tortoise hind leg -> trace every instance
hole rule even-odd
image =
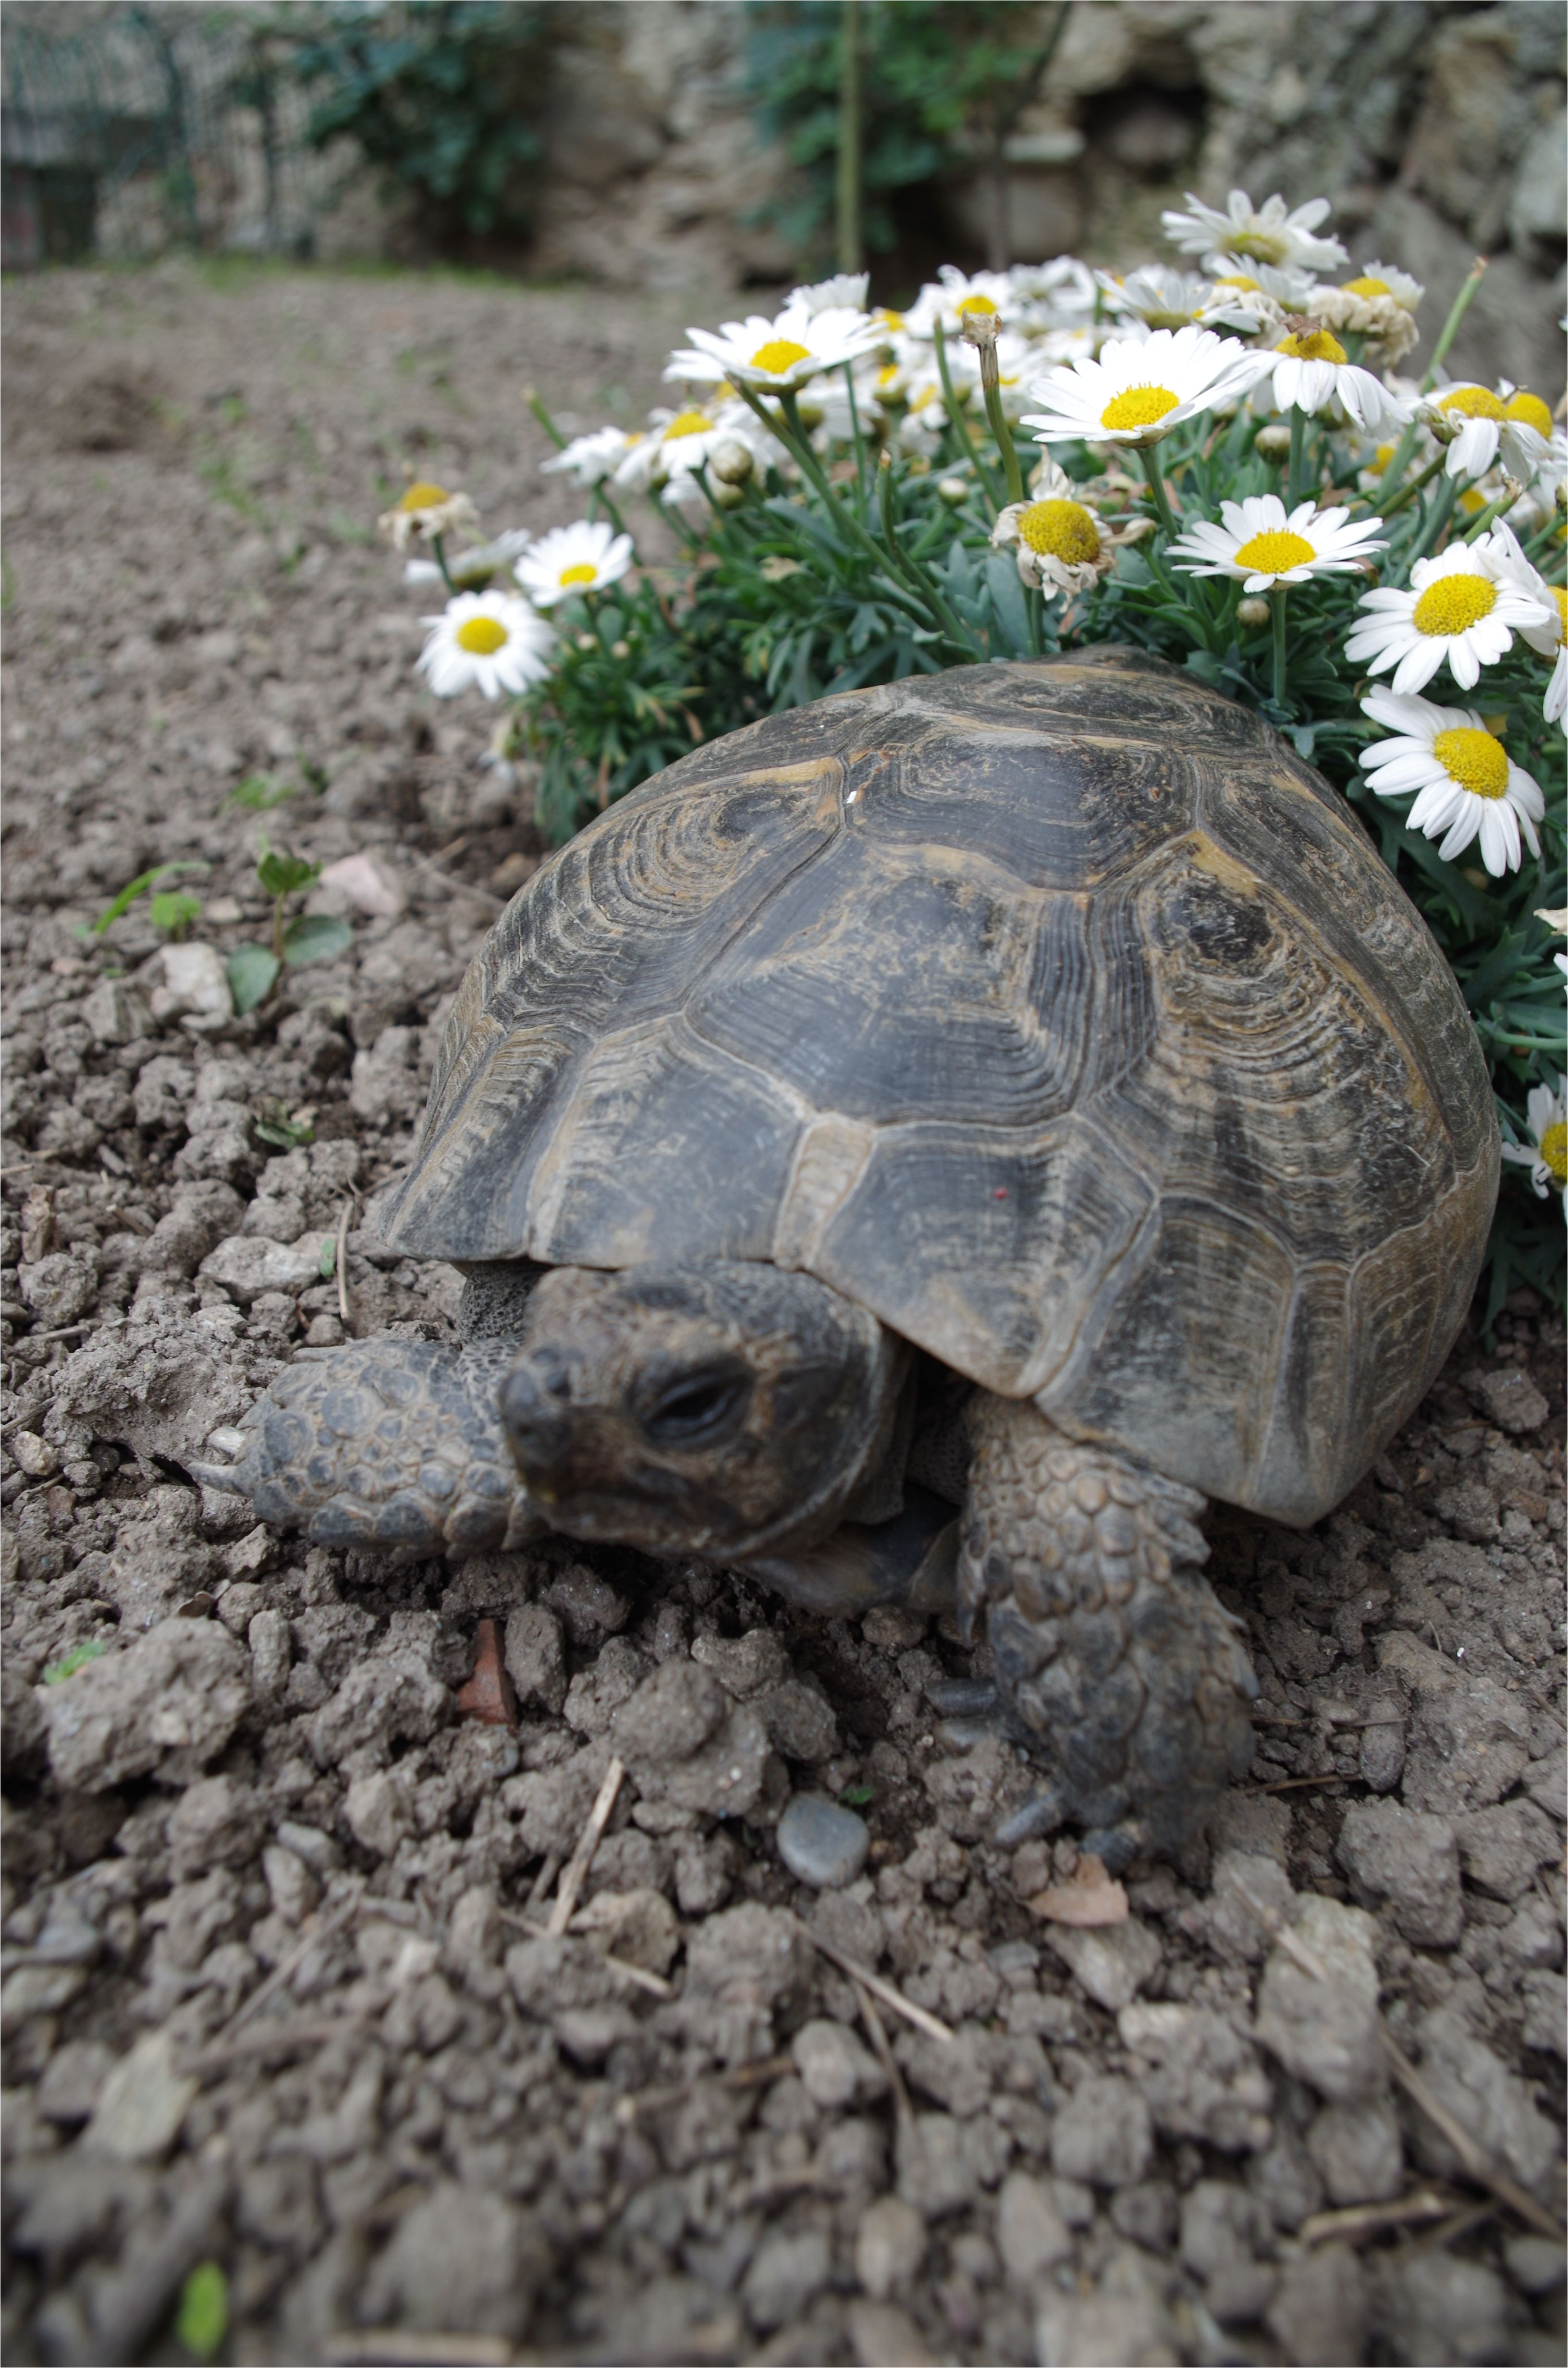
[[[192,1467],[202,1484],[249,1498],[258,1518],[282,1529],[302,1529],[312,1543],[338,1548],[384,1547],[413,1554],[494,1550],[540,1529],[510,1457],[497,1411],[500,1383],[516,1353],[513,1340],[484,1339],[463,1348],[388,1338],[301,1355],[241,1422],[234,1463]]]
[[[1234,1627],[1200,1570],[1209,1550],[1195,1525],[1204,1498],[1105,1449],[1082,1445],[1058,1430],[1030,1405],[987,1395],[976,1399],[971,1420],[974,1452],[961,1535],[959,1577],[960,1619],[969,1629],[983,1609],[1001,1698],[1014,1733],[1024,1729],[1048,1769],[1045,1788],[1004,1834],[1011,1841],[1071,1819],[1113,1872],[1144,1851],[1170,1854],[1198,1835],[1221,1785],[1248,1768],[1254,1746],[1248,1709],[1258,1690]]]

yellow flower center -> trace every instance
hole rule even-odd
[[[1095,519],[1085,506],[1068,499],[1051,498],[1030,503],[1020,514],[1017,524],[1021,540],[1035,552],[1054,557],[1071,565],[1093,563],[1098,556],[1099,543]]]
[[[673,440],[689,436],[708,433],[713,424],[702,414],[693,409],[677,414],[662,431],[662,440]]]
[[[1525,425],[1534,429],[1545,438],[1551,438],[1552,416],[1548,405],[1541,398],[1526,390],[1519,390],[1506,405],[1506,415],[1509,419]]]
[[[1313,546],[1305,537],[1294,532],[1282,529],[1260,532],[1237,549],[1234,564],[1256,573],[1281,574],[1287,570],[1312,561],[1316,556]]]
[[[1292,334],[1282,339],[1277,348],[1281,354],[1302,360],[1325,361],[1338,367],[1347,361],[1346,350],[1330,332],[1321,329],[1303,336]]]
[[[1386,470],[1392,459],[1396,447],[1392,443],[1379,444],[1376,450],[1374,459],[1374,470],[1380,474]]]
[[[455,638],[458,645],[472,655],[490,656],[505,646],[509,638],[507,629],[494,618],[482,615],[472,617],[457,629]]]
[[[411,484],[395,506],[402,512],[415,512],[433,507],[447,503],[451,497],[446,490],[436,484],[421,481]]]
[[[755,351],[750,359],[750,367],[772,375],[784,375],[796,365],[811,359],[809,347],[788,338],[774,338],[766,342]]]
[[[1108,429],[1117,431],[1145,428],[1155,424],[1178,405],[1180,398],[1173,392],[1162,386],[1145,384],[1128,388],[1115,396],[1101,413],[1101,425]]]
[[[1560,644],[1568,644],[1568,589],[1554,586],[1547,587],[1551,591],[1558,611]]]
[[[886,365],[878,374],[876,382],[879,387],[888,387],[893,384],[902,375],[902,365],[895,362]]]
[[[1547,1128],[1540,1138],[1539,1148],[1541,1158],[1554,1182],[1561,1188],[1568,1184],[1568,1123],[1558,1121]]]
[[[1214,281],[1215,288],[1228,288],[1245,292],[1261,292],[1261,284],[1249,275],[1224,275]]]
[[[1454,782],[1470,793],[1490,800],[1503,799],[1507,789],[1508,763],[1503,744],[1490,733],[1470,725],[1448,729],[1437,734],[1432,745],[1434,755]]]
[[[994,302],[983,294],[973,294],[963,299],[957,307],[958,313],[960,317],[967,314],[978,314],[989,316],[996,316],[998,309]]]
[[[1438,397],[1439,408],[1468,417],[1479,417],[1500,421],[1508,416],[1500,399],[1494,393],[1480,386],[1465,385],[1444,391]]]
[[[1448,637],[1461,634],[1492,611],[1497,600],[1496,586],[1479,574],[1460,573],[1445,576],[1425,588],[1414,606],[1413,619],[1417,631],[1431,637]]]
[[[597,569],[593,564],[582,562],[567,567],[561,572],[558,581],[562,587],[573,586],[592,584],[597,578]]]
[[[1388,282],[1378,277],[1361,276],[1343,284],[1342,292],[1367,299],[1391,295],[1392,291]]]
[[[888,308],[880,308],[873,317],[879,323],[891,331],[899,331],[904,327],[904,317],[901,312]]]
[[[1235,254],[1268,264],[1282,264],[1289,259],[1289,239],[1277,233],[1271,233],[1258,225],[1237,233],[1227,233],[1227,245]]]

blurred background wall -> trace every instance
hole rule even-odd
[[[8,0],[3,28],[5,263],[15,269],[82,256],[142,258],[174,246],[347,260],[476,262],[524,276],[699,289],[709,315],[742,288],[774,286],[833,266],[845,40],[856,46],[862,235],[877,296],[896,302],[944,258],[973,265],[1074,252],[1124,266],[1162,253],[1157,217],[1187,188],[1221,203],[1229,187],[1330,198],[1354,259],[1398,262],[1426,282],[1435,323],[1478,251],[1493,260],[1452,361],[1459,370],[1560,389],[1568,184],[1562,0],[287,0],[281,6],[115,5],[113,0]]]

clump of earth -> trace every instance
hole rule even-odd
[[[1070,1922],[1096,1886],[1068,1839],[1000,1850],[991,1837],[1030,1782],[1016,1751],[937,1713],[931,1689],[987,1671],[949,1622],[895,1611],[813,1622],[732,1571],[562,1543],[448,1565],[308,1549],[191,1483],[187,1467],[301,1348],[377,1332],[450,1338],[459,1278],[381,1252],[358,1212],[407,1156],[449,1000],[492,917],[540,859],[527,775],[483,761],[491,715],[415,686],[421,598],[365,529],[411,472],[472,491],[491,527],[574,516],[520,393],[537,382],[571,429],[642,413],[684,310],[576,293],[273,272],[216,283],[167,266],[136,278],[63,273],[7,290],[4,1276],[4,2162],[6,2357],[17,2362],[183,2358],[169,2330],[191,2271],[222,2268],[233,2362],[397,2358],[616,2362],[1560,2362],[1562,2351],[1563,1850],[1562,1324],[1530,1290],[1512,1293],[1487,1345],[1469,1329],[1425,1405],[1349,1500],[1306,1535],[1217,1509],[1210,1567],[1260,1676],[1256,1760],[1187,1861],[1131,1869],[1119,1921]],[[313,901],[351,919],[352,948],[236,1019],[213,978],[268,922],[254,864],[260,834],[349,875]],[[139,871],[191,860],[204,911],[172,960],[138,904],[97,939],[78,934]],[[625,1770],[562,1931],[548,1928],[612,1760]],[[1503,2203],[1442,2135],[1446,2113],[1515,2194]],[[231,794],[259,775],[284,797],[264,813]]]

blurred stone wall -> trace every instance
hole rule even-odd
[[[1277,188],[1293,203],[1324,193],[1358,266],[1374,257],[1405,266],[1426,284],[1428,337],[1477,252],[1493,260],[1453,359],[1457,369],[1493,378],[1500,371],[1555,397],[1564,382],[1562,336],[1568,203],[1562,0],[1077,0],[1044,95],[1008,143],[1015,260],[1070,250],[1124,265],[1163,255],[1158,214],[1189,188],[1214,203],[1237,184],[1259,201]],[[727,0],[592,0],[567,16],[544,114],[548,149],[532,271],[588,276],[611,286],[686,285],[707,291],[710,313],[740,286],[794,278],[798,262],[757,217],[789,179],[783,158],[760,139],[744,97],[744,10]],[[980,256],[979,193],[960,165],[934,194],[949,251]]]

